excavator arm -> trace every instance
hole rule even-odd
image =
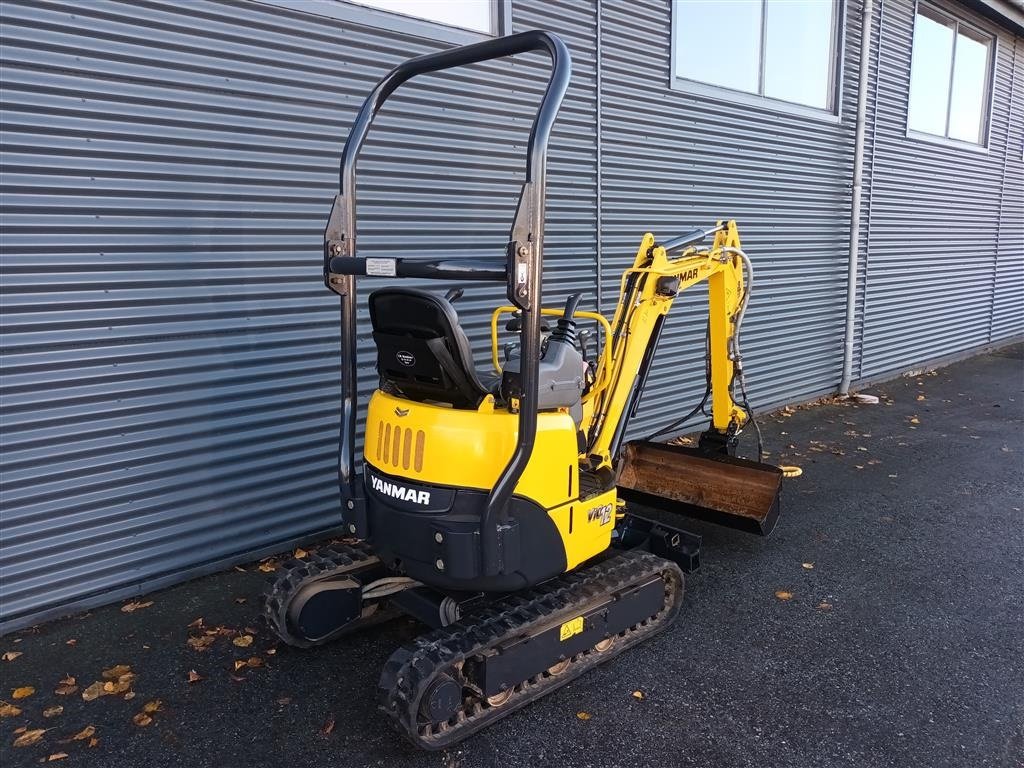
[[[606,340],[606,349],[610,349],[608,375],[603,377],[604,385],[592,396],[593,407],[586,411],[582,428],[587,437],[587,454],[594,469],[610,466],[618,452],[630,418],[635,414],[666,317],[680,293],[703,281],[708,282],[708,354],[712,413],[711,428],[724,442],[742,426],[748,417],[733,399],[733,380],[741,361],[738,354],[737,325],[745,308],[743,255],[735,221],[721,222],[709,232],[698,232],[659,245],[651,233],[644,235],[632,267],[623,273],[618,304],[611,325],[611,337]],[[703,251],[686,244],[711,233],[715,235],[711,247]],[[681,248],[679,256],[672,256],[670,251]]]

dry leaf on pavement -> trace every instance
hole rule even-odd
[[[814,563],[810,562],[806,562],[802,563],[802,568],[809,570],[814,569]]]
[[[251,645],[254,639],[252,635],[245,634],[247,635],[242,635],[233,639],[232,643],[236,646],[241,647],[247,647]]]
[[[44,718],[48,718],[53,717],[59,715],[63,712],[63,706],[59,705],[58,706],[50,707],[43,710],[42,714]]]
[[[132,601],[122,606],[120,610],[125,613],[131,613],[138,610],[146,608],[153,605],[153,601],[147,601],[143,602],[137,601]]]
[[[210,645],[214,640],[216,636],[211,636],[189,637],[186,643],[194,650],[201,652],[207,650]]]
[[[0,657],[3,661],[8,662],[12,661],[22,655],[23,655],[23,652],[17,651],[9,651],[4,653]]]
[[[64,752],[60,752],[51,754],[47,758],[47,762],[52,762],[62,760],[67,758],[68,754]]]
[[[102,677],[105,679],[112,680],[120,678],[126,674],[130,673],[131,669],[128,665],[120,664],[108,669],[102,671]]]
[[[199,628],[203,627],[204,623],[203,618],[199,617],[186,626],[190,629]]]
[[[153,721],[152,717],[142,711],[133,716],[132,720],[137,726],[144,727],[150,725]]]
[[[779,590],[775,592],[775,596],[780,600],[785,601],[792,599],[794,593],[787,591],[783,590]]]
[[[31,686],[16,687],[12,692],[12,698],[16,700],[22,699],[31,696],[35,693],[35,688]]]
[[[101,681],[97,681],[87,687],[82,692],[82,698],[86,701],[92,701],[104,695],[104,683]]]
[[[18,707],[6,702],[0,701],[0,718],[7,717],[12,717],[20,715],[23,711]]]
[[[591,714],[584,711],[579,711],[576,715],[579,720],[585,721],[591,719]]]
[[[187,678],[189,683],[194,683],[205,679],[198,673],[193,669],[188,672]]]
[[[45,733],[47,729],[34,729],[22,732],[13,742],[13,746],[19,748],[31,746],[39,742],[42,737]]]
[[[151,714],[155,713],[161,709],[162,705],[162,701],[158,699],[146,703],[143,707],[143,712],[147,714]]]
[[[308,556],[308,552],[301,548],[296,548],[293,554],[295,558],[300,559],[304,558]]]
[[[330,735],[333,731],[335,727],[335,716],[331,713],[324,724],[320,729],[320,733],[325,736]]]
[[[817,609],[824,611],[831,610],[833,604],[823,601],[817,605]]]
[[[642,700],[645,698],[645,694],[639,690],[634,690],[631,695],[638,700]]]
[[[268,573],[274,572],[276,569],[276,563],[273,561],[264,561],[259,564],[258,568],[261,572]]]
[[[70,738],[69,741],[79,741],[89,739],[95,734],[96,730],[95,726],[89,725]]]

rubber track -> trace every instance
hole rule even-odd
[[[292,558],[280,564],[277,571],[268,579],[268,584],[263,594],[262,614],[269,626],[282,641],[294,647],[307,648],[324,644],[350,631],[367,626],[389,617],[372,615],[343,626],[336,631],[322,638],[314,640],[295,634],[286,618],[291,601],[305,585],[322,579],[340,575],[351,570],[378,562],[378,558],[364,542],[356,542],[351,544],[336,544],[320,548],[303,559]],[[379,607],[377,613],[383,613]]]
[[[572,680],[670,625],[680,609],[683,593],[683,574],[676,564],[645,552],[630,551],[618,554],[592,566],[574,571],[534,588],[503,597],[454,625],[427,633],[394,653],[385,665],[380,682],[380,706],[402,733],[422,749],[435,750],[450,746]],[[437,726],[418,722],[419,702],[438,673],[450,669],[453,665],[522,634],[573,618],[606,596],[652,577],[660,574],[667,588],[662,612],[616,636],[612,648],[604,652],[589,650],[575,656],[566,670],[555,676],[542,672],[517,685],[511,698],[499,707],[491,707],[478,697],[464,700],[462,709],[450,720]]]

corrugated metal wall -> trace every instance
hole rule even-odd
[[[842,78],[843,123],[839,123],[697,96],[670,88],[670,5],[662,0],[640,0],[628,3],[603,2],[603,120],[601,128],[603,160],[603,242],[605,293],[613,297],[618,289],[618,273],[631,262],[642,234],[648,229],[664,237],[723,218],[737,219],[745,250],[752,256],[757,280],[744,328],[744,351],[749,389],[754,407],[807,398],[834,388],[840,378],[852,146],[852,110],[855,102],[857,57],[848,55]],[[633,433],[639,435],[685,414],[703,393],[706,292],[701,289],[688,296],[670,318]],[[856,52],[859,42],[859,14],[852,9],[846,13],[845,48]]]
[[[907,137],[906,122],[915,3],[911,0],[883,0],[885,20],[881,33],[876,128],[873,150],[871,199],[860,369],[861,378],[874,379],[931,360],[970,350],[1024,332],[1024,313],[1021,306],[1021,278],[1024,265],[1024,218],[1021,214],[1021,131],[1024,103],[1019,74],[1014,75],[1016,38],[961,6],[949,7],[957,16],[998,36],[997,62],[988,151],[984,151]]]
[[[0,624],[10,627],[77,601],[95,600],[336,525],[337,301],[320,285],[320,237],[337,183],[337,163],[348,124],[373,82],[398,61],[448,44],[253,2],[11,0],[3,4],[3,454]],[[736,217],[758,271],[744,337],[753,405],[798,401],[835,388],[840,376],[860,4],[844,2],[842,120],[837,124],[670,90],[669,1],[629,2],[512,0],[514,27],[546,27],[564,36],[574,53],[574,79],[552,140],[545,304],[553,305],[574,289],[594,305],[600,251],[605,311],[644,230],[664,236],[723,217]],[[862,378],[1021,333],[1024,268],[1024,170],[1021,166],[1024,91],[1024,43],[1001,34],[992,149],[985,155],[920,144],[904,137],[912,0],[881,0],[870,94],[858,338]],[[547,71],[541,57],[524,57],[417,80],[390,100],[365,148],[360,191],[361,246],[378,255],[486,255],[502,251],[521,177],[526,134]],[[702,386],[703,298],[697,290],[673,316],[634,431],[641,435],[699,396]],[[483,367],[487,356],[484,323],[501,289],[473,286],[458,305]],[[364,330],[360,381],[367,392],[375,380],[369,334]],[[600,110],[595,57],[603,55]]]
[[[348,124],[373,83],[395,63],[443,44],[248,2],[32,2],[3,3],[4,110],[3,185],[3,536],[0,562],[5,620],[207,562],[228,558],[337,524],[336,445],[338,410],[337,300],[320,283],[322,232],[337,183],[337,164]],[[527,132],[548,71],[540,55],[422,78],[390,101],[366,147],[360,198],[364,248],[381,254],[476,255],[503,253],[522,170]],[[549,295],[574,287],[595,291],[595,119],[594,8],[586,3],[515,2],[516,28],[547,26],[563,34],[575,57],[575,77],[552,141],[548,233]],[[483,312],[502,290],[470,290],[462,303],[471,334],[482,342]],[[374,375],[368,354],[360,362],[367,389]]]

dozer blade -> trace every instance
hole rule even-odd
[[[768,464],[705,452],[699,449],[653,442],[635,441],[626,445],[621,458],[617,484],[621,498],[643,504],[668,513],[684,515],[764,536],[769,535],[775,527],[780,509],[780,491],[783,474],[779,468]]]

